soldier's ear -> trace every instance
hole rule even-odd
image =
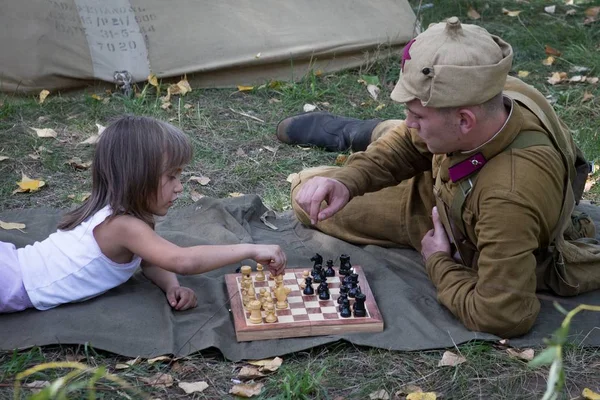
[[[459,120],[459,128],[463,134],[467,134],[475,128],[477,124],[477,116],[471,109],[467,108],[461,108],[457,112]]]

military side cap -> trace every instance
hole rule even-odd
[[[419,98],[423,106],[438,108],[465,106],[482,104],[502,91],[512,64],[513,52],[511,46],[500,38],[491,34],[481,27],[469,24],[461,24],[457,17],[451,17],[445,22],[434,24],[407,44],[403,52],[400,78],[390,96],[394,101],[405,103]]]

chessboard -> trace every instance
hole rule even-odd
[[[361,332],[381,332],[383,328],[383,320],[366,278],[360,266],[353,266],[353,272],[358,275],[360,289],[365,296],[364,306],[366,310],[365,316],[357,317],[353,314],[349,317],[341,317],[340,312],[340,307],[337,301],[344,276],[339,276],[339,268],[334,268],[335,276],[327,278],[330,296],[330,300],[320,300],[317,294],[319,283],[312,283],[314,290],[314,295],[304,295],[303,289],[307,272],[311,269],[287,269],[282,279],[283,285],[290,289],[287,298],[288,307],[284,309],[274,309],[277,322],[267,322],[267,313],[261,308],[262,322],[254,323],[250,321],[251,312],[244,304],[242,292],[243,274],[229,274],[225,276],[228,293],[231,300],[231,311],[235,325],[236,337],[239,342],[246,341],[338,334]],[[259,294],[261,289],[266,289],[275,301],[275,296],[272,291],[276,284],[275,280],[268,276],[263,280],[256,281],[257,271],[251,271],[250,276],[255,293]],[[351,307],[356,299],[349,299]]]

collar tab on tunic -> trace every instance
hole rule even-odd
[[[463,161],[456,164],[449,168],[449,176],[452,182],[456,182],[472,174],[480,169],[485,165],[487,161],[481,152],[473,155]]]

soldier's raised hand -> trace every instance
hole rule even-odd
[[[349,201],[350,197],[350,193],[347,187],[343,184],[335,179],[317,176],[312,178],[305,183],[297,194],[295,199],[298,205],[308,214],[313,225],[332,216],[345,206]],[[321,203],[326,200],[327,206],[321,210]]]
[[[437,252],[442,252],[450,254],[450,244],[442,222],[441,222],[437,207],[433,207],[432,212],[432,217],[434,228],[428,231],[423,238],[421,242],[422,247],[421,252],[424,261],[426,262],[431,255]]]

